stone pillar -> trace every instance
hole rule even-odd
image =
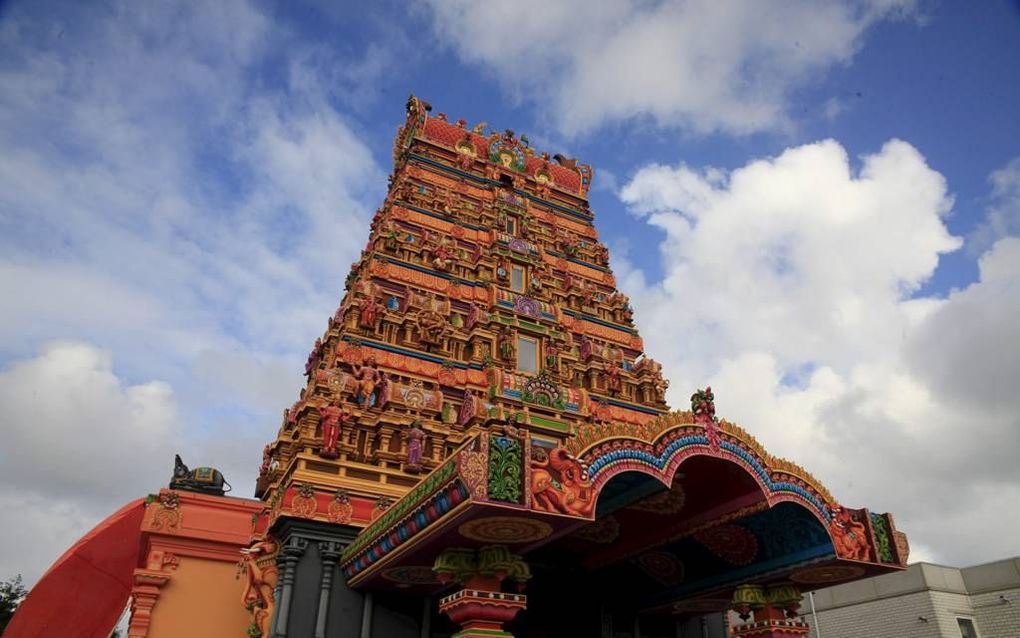
[[[297,565],[307,546],[308,540],[298,537],[291,537],[281,552],[279,560],[280,572],[280,597],[278,601],[276,619],[273,630],[273,638],[287,638],[287,631],[294,583]]]
[[[756,585],[740,585],[734,592],[731,604],[733,610],[737,612],[744,623],[733,628],[732,634],[733,638],[801,638],[809,632],[809,626],[797,617],[801,596],[799,590],[791,585],[782,585],[767,587]]]
[[[506,546],[489,546],[478,550],[462,549],[448,549],[437,558],[433,569],[442,583],[456,581],[463,585],[462,589],[439,600],[439,610],[463,628],[456,634],[457,638],[513,638],[512,634],[503,630],[503,625],[514,618],[519,611],[526,608],[526,596],[519,593],[506,593],[501,591],[502,582],[507,579],[514,581],[521,589],[531,575],[528,566],[519,556],[510,553]]]
[[[315,627],[315,638],[327,638],[326,627],[329,609],[329,604],[333,578],[333,571],[340,557],[342,548],[338,543],[326,541],[318,544],[322,567],[322,574],[320,586],[320,594]]]

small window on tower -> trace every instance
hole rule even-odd
[[[517,346],[517,369],[522,372],[534,374],[538,373],[538,341],[534,338],[519,335]]]
[[[525,272],[523,267],[514,265],[515,266],[511,266],[511,288],[517,292],[524,292],[525,288]]]
[[[506,221],[506,233],[512,235],[516,235],[516,219],[512,218],[513,217],[508,217]]]
[[[976,629],[972,620],[968,618],[956,617],[962,638],[979,638]]]

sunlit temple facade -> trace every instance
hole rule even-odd
[[[690,618],[733,610],[732,636],[790,638],[809,632],[798,611],[803,591],[903,569],[908,545],[889,515],[844,507],[804,469],[771,455],[741,427],[716,416],[712,389],[696,390],[684,412],[669,409],[661,366],[645,354],[627,297],[617,289],[606,246],[599,240],[587,199],[594,171],[577,160],[535,151],[525,136],[453,120],[412,96],[394,144],[394,171],[361,256],[347,275],[342,300],[306,359],[304,387],[264,449],[254,500],[222,497],[218,472],[178,465],[172,486],[115,514],[61,559],[39,585],[57,599],[74,558],[88,551],[93,564],[124,577],[119,605],[131,594],[130,637],[246,635],[250,638],[466,638],[572,636],[674,638]],[[137,552],[103,563],[102,538],[137,544]],[[13,636],[36,636],[24,624],[45,616],[31,596]]]

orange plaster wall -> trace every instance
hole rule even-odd
[[[152,612],[152,624],[147,638],[216,638],[245,636],[250,619],[241,602],[243,581],[236,578],[237,569],[235,564],[222,561],[180,555],[178,565],[169,581],[162,589],[158,602]]]

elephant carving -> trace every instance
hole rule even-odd
[[[595,501],[591,483],[581,462],[569,454],[566,449],[558,447],[546,452],[540,452],[538,457],[531,460],[531,507],[536,510],[578,516],[591,517],[594,511]]]

